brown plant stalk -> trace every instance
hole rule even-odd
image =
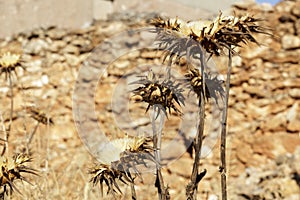
[[[12,122],[13,116],[14,107],[13,92],[12,80],[11,73],[8,73],[9,84],[10,92],[10,113],[8,129],[6,131],[5,129],[5,134],[4,138],[5,142],[4,147],[2,151],[1,156],[3,156],[6,151],[8,153],[9,144],[8,140],[9,142],[9,134],[10,136]]]
[[[162,129],[164,122],[164,114],[161,114],[160,117],[160,123],[157,131],[156,128],[155,121],[157,117],[158,108],[154,105],[153,108],[153,112],[151,116],[151,120],[153,135],[153,144],[154,154],[156,162],[156,181],[155,186],[157,187],[158,191],[159,200],[165,200],[170,199],[166,196],[168,196],[168,192],[166,187],[164,186],[164,182],[163,177],[161,171],[161,153],[160,155],[161,145]]]
[[[202,52],[202,48],[200,48],[200,57],[202,81],[202,91],[204,91],[200,93],[199,100],[199,119],[198,128],[197,134],[194,140],[194,148],[195,154],[191,179],[190,183],[187,185],[186,190],[186,195],[188,200],[195,200],[197,199],[197,195],[198,185],[199,183],[206,173],[206,172],[205,168],[203,172],[199,173],[199,169],[203,139],[204,128],[205,114],[205,105],[206,99],[205,95],[206,93],[206,89],[205,76],[203,76],[204,72],[204,69],[206,66],[204,53]]]
[[[38,120],[35,126],[31,132],[27,140],[26,149],[28,155],[30,155],[31,154],[30,149],[30,145],[32,141],[33,137],[35,134],[40,123]]]
[[[222,200],[227,200],[227,182],[226,171],[227,173],[226,164],[226,145],[227,125],[227,121],[228,105],[230,86],[230,82],[232,63],[232,56],[231,51],[229,46],[228,64],[228,68],[226,82],[225,97],[224,108],[222,114],[222,121],[221,138],[220,151],[220,155],[221,165],[219,170],[221,175],[221,184],[222,196]]]

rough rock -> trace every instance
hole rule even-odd
[[[282,42],[282,47],[287,50],[298,48],[300,48],[300,40],[299,36],[291,35],[285,35],[282,37],[281,44]]]

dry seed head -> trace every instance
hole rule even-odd
[[[32,118],[41,123],[47,125],[49,123],[51,125],[53,125],[54,124],[53,119],[49,117],[43,112],[36,108],[32,106],[28,107],[25,109],[30,113]]]
[[[18,179],[23,180],[28,182],[22,174],[23,173],[28,173],[32,174],[37,175],[36,170],[26,166],[25,164],[29,162],[31,162],[32,159],[26,154],[16,154],[15,156],[11,157],[1,156],[0,159],[0,185],[1,189],[5,189],[1,191],[7,192],[9,188],[12,192],[14,190],[18,191],[14,184],[14,181]]]
[[[225,92],[223,86],[224,81],[223,80],[219,80],[217,76],[214,77],[210,74],[205,73],[205,85],[206,83],[205,90],[205,94],[204,96],[207,100],[211,98],[215,99],[216,103],[218,103],[218,97],[224,98]],[[202,92],[203,94],[202,81],[202,76],[199,70],[195,68],[191,68],[187,74],[185,75],[192,89],[197,95],[199,97]]]
[[[24,68],[21,64],[21,55],[19,54],[14,54],[10,52],[6,52],[0,56],[0,75],[4,72],[7,78],[7,75],[13,71],[16,73],[15,69],[18,67]]]
[[[161,18],[156,18],[152,20],[151,20],[150,24],[155,25],[157,27],[168,29],[180,31],[179,30],[183,28],[179,27],[185,22],[177,18],[173,18],[168,20],[165,20]]]
[[[108,189],[107,194],[110,193],[114,194],[116,192],[122,193],[117,183],[118,178],[119,179],[123,182],[122,175],[118,170],[116,170],[109,165],[103,164],[99,164],[90,169],[89,173],[92,174],[92,177],[90,181],[92,182],[94,186],[98,184],[100,185],[101,192],[103,195],[103,183],[105,183],[107,185]]]
[[[240,46],[240,43],[244,43],[251,42],[258,43],[255,39],[252,34],[255,33],[259,33],[271,35],[267,33],[267,29],[258,25],[257,22],[260,20],[248,15],[243,16],[239,17],[233,16],[222,16],[221,11],[217,18],[212,21],[194,21],[186,22],[182,20],[176,18],[176,20],[172,19],[162,20],[163,19],[153,20],[151,24],[157,27],[166,29],[173,30],[176,36],[181,35],[182,38],[191,39],[198,41],[201,45],[208,53],[218,55],[222,52],[224,48],[230,49],[235,47]],[[167,49],[171,51],[179,47],[174,47],[171,49]],[[181,49],[186,49],[188,46],[182,46]],[[164,38],[162,42],[166,42]],[[159,40],[163,37],[158,37]],[[157,31],[160,33],[162,31]]]
[[[152,149],[148,144],[151,139],[147,137],[139,136],[141,137],[133,137],[131,138],[126,135],[125,137],[120,139],[112,140],[109,145],[102,150],[101,157],[107,157],[106,162],[97,164],[89,172],[92,176],[91,181],[95,185],[99,183],[102,194],[103,192],[103,183],[105,183],[108,188],[107,193],[112,193],[113,195],[117,192],[122,193],[118,184],[118,180],[126,184],[133,181],[132,170],[136,174],[140,173],[136,170],[136,166],[141,164],[145,164],[145,159],[152,159],[151,154]],[[110,145],[114,146],[113,152],[110,151],[109,146]],[[109,154],[113,153],[113,155]]]
[[[143,85],[143,86],[136,88],[138,89],[133,90],[134,96],[138,96],[139,97],[139,101],[143,101],[149,104],[146,110],[146,112],[147,112],[151,106],[158,106],[160,112],[161,109],[165,114],[167,117],[167,112],[168,110],[170,115],[171,113],[171,109],[172,109],[177,113],[181,114],[180,110],[176,107],[179,106],[184,105],[184,97],[182,93],[184,89],[180,88],[180,84],[176,84],[176,83],[170,80],[164,80],[160,82],[155,75],[150,72],[147,77],[143,76],[141,80],[131,83],[134,84],[139,84]]]
[[[11,54],[11,52],[7,52],[3,54],[0,58],[0,66],[3,67],[7,68],[12,67],[14,67],[21,63],[20,62],[21,55],[17,54]]]

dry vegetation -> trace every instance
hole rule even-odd
[[[28,33],[23,33],[1,42],[0,75],[0,93],[2,102],[0,106],[0,136],[3,149],[0,161],[1,191],[4,199],[150,199],[157,198],[161,199],[214,199],[265,199],[297,199],[300,192],[300,169],[295,163],[300,160],[299,122],[299,110],[297,101],[300,97],[299,66],[298,54],[300,47],[295,41],[288,46],[282,36],[290,30],[285,26],[299,27],[299,1],[284,1],[270,11],[252,5],[252,11],[263,19],[275,18],[274,22],[262,22],[248,13],[252,12],[241,5],[237,6],[236,16],[225,16],[221,14],[211,21],[186,22],[179,19],[166,19],[149,17],[101,21],[84,30],[38,29]],[[95,98],[92,91],[85,89],[94,102],[97,118],[87,119],[97,121],[106,136],[111,140],[115,151],[100,152],[100,157],[107,156],[105,162],[97,160],[82,143],[87,138],[96,141],[98,136],[90,130],[84,130],[86,135],[78,135],[72,116],[72,98],[75,81],[94,84],[92,75],[88,73],[84,80],[77,79],[80,66],[87,60],[109,66],[97,84]],[[131,52],[110,63],[119,48],[125,48],[129,51],[138,44],[149,40],[146,35],[136,35],[125,30],[148,26],[156,26],[158,50],[144,49]],[[198,123],[188,125],[196,127],[193,134],[185,133],[179,136],[180,130],[179,124],[185,115],[190,116],[189,103],[200,108]],[[104,43],[105,51],[92,50],[111,35],[112,31],[122,32],[122,42]],[[217,68],[223,75],[232,76],[224,83],[216,73],[208,71],[210,63],[209,58],[223,65]],[[139,65],[158,65],[164,63],[164,70],[136,70]],[[216,123],[212,109],[213,102],[224,110]],[[129,95],[116,104],[114,100],[120,90],[128,91]],[[140,174],[139,166],[156,166],[155,170]],[[181,138],[175,148],[166,146],[177,137]],[[129,109],[133,122],[128,122],[124,109]],[[262,27],[274,27],[275,23],[275,37],[270,37],[270,30]],[[182,74],[186,79],[177,81],[174,71]],[[287,34],[299,37],[299,32],[297,28]],[[217,134],[208,131],[218,122]],[[196,100],[192,103],[187,101],[189,95]],[[193,58],[199,66],[191,65]],[[187,142],[193,142],[191,147],[186,146]],[[179,154],[183,154],[179,159],[173,156]],[[132,134],[139,129],[140,134]],[[86,99],[80,99],[84,105]],[[252,186],[247,185],[246,178]],[[147,133],[140,133],[147,129]]]

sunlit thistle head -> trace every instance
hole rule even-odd
[[[223,53],[224,49],[228,49],[233,52],[234,48],[239,46],[243,43],[258,43],[254,37],[253,34],[257,33],[270,35],[272,34],[267,32],[271,29],[260,26],[257,22],[262,21],[249,15],[239,17],[235,16],[222,16],[221,12],[214,20],[210,21],[199,20],[186,22],[177,18],[165,19],[158,18],[152,20],[151,24],[159,28],[157,29],[158,35],[157,40],[160,47],[167,51],[171,58],[175,58],[174,54],[181,58],[182,55],[193,56],[196,54],[202,53],[202,47],[208,54],[220,56]]]
[[[198,69],[194,68],[191,68],[185,76],[192,89],[196,94],[199,98],[201,94],[203,94],[206,100],[213,98],[216,102],[218,105],[218,98],[224,99],[225,95],[225,91],[223,87],[224,81],[219,79],[218,78],[217,76],[213,77],[212,75],[208,73],[204,73],[205,81],[205,94],[204,94],[202,85],[203,81],[202,79],[203,77]]]
[[[28,173],[32,174],[37,175],[36,170],[33,169],[27,166],[26,167],[26,163],[30,162],[33,160],[26,154],[16,154],[15,156],[11,157],[1,156],[0,159],[0,183],[1,191],[5,192],[6,193],[10,190],[11,192],[15,190],[20,193],[21,193],[16,187],[14,183],[17,180],[22,180],[28,182],[26,178],[23,175],[23,173]]]
[[[5,73],[6,79],[11,72],[14,72],[16,75],[16,68],[19,67],[24,68],[21,64],[21,55],[19,54],[15,54],[10,52],[6,52],[0,56],[0,76],[3,73]]]
[[[124,138],[121,138],[110,141],[101,151],[98,155],[99,159],[103,161],[94,166],[89,172],[92,176],[91,181],[94,185],[100,184],[100,188],[103,195],[103,182],[108,188],[107,193],[111,193],[112,195],[116,195],[116,192],[122,193],[120,188],[118,184],[118,180],[126,184],[133,182],[135,174],[140,175],[136,167],[141,164],[145,165],[146,164],[145,160],[153,160],[152,149],[148,143],[149,143],[151,139],[147,137],[130,137],[126,135]]]
[[[182,114],[178,107],[184,104],[185,99],[183,95],[183,89],[181,88],[179,83],[175,83],[175,81],[168,79],[160,81],[151,70],[147,76],[140,77],[142,79],[131,84],[138,84],[143,85],[132,91],[133,92],[137,102],[142,101],[148,103],[146,110],[146,113],[152,105],[158,108],[158,113],[162,110],[167,117],[167,110],[171,115],[171,108],[178,114]]]

